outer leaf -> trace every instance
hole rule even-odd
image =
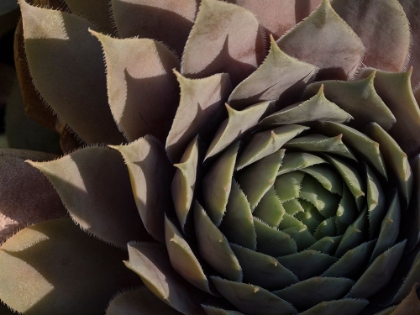
[[[399,144],[404,151],[411,155],[419,149],[420,145],[420,141],[416,135],[420,127],[420,110],[411,87],[411,80],[413,69],[411,69],[405,73],[392,73],[377,71],[375,76],[374,85],[376,91],[381,98],[390,109],[396,118],[396,122],[390,131],[391,134]],[[363,77],[370,75],[373,70],[368,68],[360,75]]]
[[[138,36],[142,38],[151,38],[167,44],[177,52],[178,56],[181,56],[186,42],[194,21],[198,4],[196,0],[133,0],[112,0],[112,10],[119,35],[124,38]]]
[[[209,141],[213,137],[214,131],[223,119],[224,111],[222,105],[226,100],[231,90],[231,86],[228,74],[216,74],[209,77],[197,80],[192,80],[184,77],[175,71],[181,90],[181,99],[170,131],[166,143],[166,149],[170,158],[175,161],[178,161],[182,155],[183,151],[191,140],[198,134],[203,137],[204,140]]]
[[[62,201],[75,222],[80,225],[82,229],[105,241],[125,249],[127,241],[139,239],[147,235],[139,218],[131,192],[129,178],[122,159],[117,152],[106,148],[92,147],[79,150],[57,160],[46,162],[28,162],[33,166],[39,169],[50,181],[60,196]]]
[[[310,309],[299,314],[303,315],[334,315],[338,314],[343,315],[357,315],[369,304],[369,300],[357,299],[341,299],[339,300],[326,302],[322,302]]]
[[[313,77],[317,69],[315,66],[302,62],[294,58],[289,56],[280,50],[272,36],[271,41],[270,51],[266,58],[259,68],[237,86],[229,97],[228,103],[235,109],[243,109],[246,107],[262,101],[270,101],[279,99],[282,95],[294,93],[299,94],[303,88]],[[257,6],[267,11],[266,2],[264,6],[259,5]],[[284,5],[283,1],[277,3],[280,5]]]
[[[420,302],[417,293],[418,284],[417,284],[413,286],[411,291],[409,295],[389,314],[391,315],[415,315],[420,313]]]
[[[244,314],[236,311],[225,310],[211,306],[203,305],[202,306],[205,311],[207,315],[242,315]]]
[[[109,6],[111,1],[107,0],[93,0],[88,1],[82,0],[65,0],[65,2],[72,12],[76,14],[86,18],[90,21],[99,26],[101,31],[108,33],[115,33],[112,23]]]
[[[134,194],[136,205],[141,218],[148,233],[158,240],[164,242],[164,213],[171,210],[173,206],[171,199],[171,180],[173,173],[173,169],[167,158],[162,144],[151,136],[147,136],[125,146],[114,146],[113,148],[120,151],[129,170],[132,191]]]
[[[400,4],[393,0],[371,1],[373,0],[334,0],[331,5],[336,11],[352,28],[360,38],[366,48],[366,53],[363,60],[364,65],[389,71],[398,72],[403,70],[407,58],[409,54],[410,42],[410,34],[409,23]]]
[[[420,59],[417,57],[420,50],[420,20],[419,16],[420,12],[420,1],[416,0],[399,0],[409,21],[410,28],[411,32],[411,42],[410,53],[411,57],[406,61],[408,62],[407,66],[416,69],[411,78],[413,88],[418,88],[420,81],[420,71],[416,70],[420,68]]]
[[[28,158],[36,160],[42,161],[54,158],[54,155],[31,151],[27,151],[12,149],[0,149],[0,244],[18,230],[28,225],[45,220],[66,216],[66,212],[58,195],[45,177],[29,165],[23,161]]]
[[[124,251],[107,245],[83,232],[69,219],[59,219],[41,223],[24,229],[4,243],[0,250],[0,299],[17,311],[27,314],[61,314],[65,315],[84,314],[99,314],[103,311],[111,297],[120,289],[140,283],[120,262],[127,255]]]
[[[300,23],[291,31],[281,38],[278,42],[279,47],[288,54],[298,59],[315,65],[322,69],[335,69],[350,77],[354,75],[363,57],[364,49],[362,42],[352,30],[338,15],[332,8],[328,0],[323,0],[321,6],[306,19]]]
[[[132,315],[155,314],[160,314],[175,315],[180,313],[157,298],[150,290],[143,286],[137,289],[131,291],[127,291],[119,294],[113,298],[108,307],[105,315]]]
[[[83,19],[63,12],[31,6],[23,0],[19,0],[23,18],[23,23],[26,53],[31,74],[37,89],[58,115],[65,120],[76,133],[88,143],[102,142],[115,143],[121,143],[124,139],[114,122],[107,103],[105,74],[100,45],[88,32],[88,28],[96,29],[94,25]]]
[[[103,47],[107,69],[108,98],[112,114],[119,127],[130,142],[151,133],[163,142],[168,134],[179,102],[179,89],[171,69],[180,67],[175,55],[162,44],[149,39],[116,39],[91,31],[92,34],[98,38]]]
[[[129,260],[124,262],[127,267],[139,275],[142,279],[145,285],[160,299],[181,313],[189,315],[196,314],[205,314],[200,305],[204,302],[203,293],[188,283],[174,271],[170,264],[168,255],[164,246],[159,244],[145,243],[137,243],[131,242],[128,244]]]
[[[216,0],[202,0],[197,17],[186,44],[182,60],[182,73],[188,76],[198,78],[208,76],[214,73],[221,72],[225,72],[230,74],[233,84],[236,85],[256,69],[256,67],[260,64],[265,53],[264,41],[258,21],[252,13],[242,7]]]

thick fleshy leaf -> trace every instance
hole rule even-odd
[[[179,62],[171,51],[162,44],[149,39],[115,39],[97,32],[90,31],[102,44],[106,63],[107,83],[109,104],[115,121],[125,136],[130,142],[148,134],[155,135],[160,141],[164,142],[169,132],[179,102],[179,88],[172,70],[179,67]]]
[[[225,215],[223,218],[220,228],[229,241],[229,242],[237,244],[255,251],[257,244],[256,237],[256,233],[253,221],[254,222],[250,206],[246,196],[239,186],[236,181],[232,181],[232,188],[230,193]]]
[[[342,236],[338,236],[332,237],[327,236],[322,238],[307,249],[312,250],[318,251],[325,254],[331,255],[334,253],[338,246],[342,238]]]
[[[242,281],[242,272],[241,267],[225,236],[221,232],[212,222],[202,207],[196,201],[194,210],[195,230],[199,249],[201,256],[208,264],[225,277],[234,281]]]
[[[397,141],[403,150],[409,154],[415,153],[420,146],[420,141],[416,135],[420,127],[420,110],[412,90],[411,83],[411,77],[414,69],[410,69],[407,73],[392,73],[380,71],[376,72],[374,83],[375,90],[392,112],[397,120],[390,131],[390,135]],[[362,77],[368,76],[374,70],[368,69],[361,74]]]
[[[387,176],[384,160],[383,160],[381,152],[379,148],[379,144],[368,137],[366,135],[355,129],[342,124],[331,122],[323,122],[317,127],[325,134],[331,136],[335,136],[338,134],[343,134],[343,142],[348,145],[350,145],[351,149],[361,155],[363,160],[367,162],[377,170],[386,180]]]
[[[250,204],[251,209],[255,209],[261,199],[269,189],[273,186],[284,156],[284,150],[279,150],[276,152],[267,156],[244,169],[238,179],[238,183],[243,190]]]
[[[367,211],[365,207],[365,210],[360,212],[358,217],[352,224],[348,226],[344,233],[343,237],[339,245],[335,254],[336,257],[340,257],[350,250],[353,249],[364,242],[366,238],[367,234],[367,227],[368,223],[367,218]]]
[[[363,64],[367,66],[394,72],[402,71],[404,67],[409,54],[410,42],[410,32],[409,23],[400,4],[396,1],[390,0],[375,1],[357,0],[334,0],[331,5],[337,13],[344,19],[361,39],[366,50],[363,60]]]
[[[188,146],[181,159],[180,163],[174,165],[177,169],[173,178],[171,188],[172,198],[178,220],[183,230],[188,216],[188,215],[192,205],[197,177],[199,155],[198,138],[196,137]]]
[[[403,253],[405,247],[406,241],[402,241],[389,249],[377,257],[357,281],[347,296],[351,298],[366,298],[371,296],[387,285],[397,267]]]
[[[226,104],[226,108],[228,113],[228,118],[220,124],[219,128],[215,134],[206,154],[206,159],[219,153],[234,141],[240,139],[243,134],[257,125],[261,118],[265,117],[268,114],[274,109],[274,102],[264,101],[249,107],[241,111],[238,111]]]
[[[274,187],[279,199],[284,203],[294,200],[299,197],[301,186],[302,181],[305,175],[306,174],[296,171],[294,171],[289,173],[283,174],[277,177],[275,182]],[[293,213],[288,212],[288,213],[293,215]]]
[[[334,301],[322,302],[308,310],[304,312],[300,313],[300,315],[338,315],[336,314],[345,315],[357,315],[369,304],[369,300],[357,299],[341,299]]]
[[[300,171],[311,176],[315,179],[327,190],[331,192],[339,195],[343,195],[342,181],[338,173],[337,173],[327,165],[322,164],[320,165],[315,165],[310,167],[304,168]]]
[[[273,129],[257,133],[252,136],[252,138],[246,145],[243,149],[238,159],[237,166],[237,170],[239,170],[246,166],[251,164],[275,152],[281,148],[286,142],[292,139],[301,133],[309,128],[305,126],[297,125],[286,125]]]
[[[23,0],[19,1],[24,22],[23,23],[26,53],[32,78],[37,89],[46,101],[61,118],[65,120],[74,131],[84,140],[89,143],[103,142],[116,144],[123,142],[124,138],[118,129],[112,117],[107,100],[105,71],[100,44],[96,39],[89,34],[88,28],[97,29],[93,24],[79,17],[63,12],[31,6]],[[47,19],[48,23],[44,23]]]
[[[324,86],[325,97],[336,104],[345,111],[355,118],[348,125],[358,129],[371,122],[375,122],[382,126],[385,130],[389,130],[396,121],[395,117],[376,92],[374,86],[374,82],[375,72],[368,77],[357,81],[327,81],[317,82],[309,85],[305,92],[306,98],[316,94],[320,87]]]
[[[184,314],[205,314],[201,308],[200,304],[205,302],[204,293],[188,283],[181,277],[176,272],[171,266],[169,262],[169,258],[164,245],[149,243],[140,243],[130,242],[128,245],[129,260],[124,262],[126,266],[140,276],[144,284],[160,299],[178,311]]]
[[[184,75],[197,78],[209,76],[214,73],[221,72],[229,73],[234,85],[236,85],[256,69],[263,59],[265,52],[265,46],[263,33],[255,16],[249,11],[239,6],[216,0],[202,0],[195,22],[188,39],[183,55],[181,68]]]
[[[15,235],[2,245],[0,252],[0,283],[0,299],[14,309],[25,314],[61,314],[65,315],[82,314],[95,314],[102,313],[109,300],[117,291],[129,286],[138,285],[139,281],[125,268],[121,262],[126,256],[126,252],[108,245],[88,235],[82,231],[69,219],[58,219],[45,222],[26,228]]]
[[[285,211],[284,207],[279,198],[273,186],[268,190],[262,198],[257,206],[254,210],[253,215],[271,227],[278,227],[278,226],[283,218]]]
[[[313,64],[322,69],[332,69],[337,70],[350,77],[354,75],[363,57],[364,49],[363,45],[361,41],[350,27],[344,22],[332,8],[328,0],[323,0],[321,5],[308,18],[301,22],[293,29],[284,36],[278,40],[278,44],[281,49],[288,54],[300,60]]]
[[[420,313],[420,303],[417,292],[418,284],[414,285],[413,285],[412,289],[409,295],[389,314],[391,315],[415,315]]]
[[[162,242],[164,241],[164,213],[171,210],[173,206],[171,199],[171,180],[173,173],[173,169],[167,158],[162,144],[157,140],[149,135],[127,145],[121,146],[112,146],[121,153],[128,168],[130,176],[131,186],[128,190],[134,194],[136,205],[142,221],[148,233],[156,239]]]
[[[406,218],[403,219],[403,222],[408,222],[407,237],[407,250],[411,250],[415,248],[419,241],[420,229],[420,194],[417,193],[413,196],[406,215],[405,214]],[[413,191],[420,191],[420,155],[417,155],[412,161],[411,165],[413,173]]]
[[[298,282],[298,278],[289,270],[281,265],[274,257],[260,253],[232,244],[232,249],[235,253],[243,270],[245,279],[251,283],[270,290],[275,289],[279,289]]]
[[[211,278],[213,283],[221,294],[225,298],[242,312],[247,315],[259,314],[272,315],[289,315],[296,314],[296,309],[289,303],[285,301],[268,291],[257,286],[225,280],[220,278],[213,277]]]
[[[187,242],[172,222],[165,216],[165,242],[171,264],[174,269],[186,280],[198,288],[206,292],[211,293],[207,278],[198,260]]]
[[[260,124],[264,127],[274,126],[286,124],[296,124],[317,121],[347,122],[353,118],[350,114],[343,110],[335,104],[331,102],[325,97],[323,85],[320,85],[317,93],[311,98],[309,100],[291,105],[263,119]]]
[[[327,162],[322,158],[312,154],[303,152],[290,152],[286,153],[279,171],[278,175],[285,174],[293,171],[302,169]]]
[[[281,257],[278,258],[279,262],[285,267],[292,271],[295,275],[296,274],[301,281],[319,275],[329,268],[336,260],[335,258],[325,254],[312,250],[305,250],[301,252]]]
[[[202,306],[205,311],[207,315],[242,315],[244,314],[236,311],[226,310],[211,306],[203,305]]]
[[[147,234],[138,215],[132,195],[128,174],[121,156],[115,151],[108,148],[98,147],[88,147],[72,153],[59,159],[47,162],[28,162],[33,166],[40,170],[50,181],[60,196],[62,201],[75,222],[84,230],[105,241],[120,247],[124,248],[129,240],[143,239]]]
[[[291,303],[297,308],[305,310],[321,302],[334,300],[342,297],[348,292],[353,284],[353,281],[348,279],[343,278],[321,277],[314,277],[292,285],[279,291],[275,291],[274,294]]]
[[[416,0],[399,0],[399,1],[403,8],[406,16],[408,18],[411,32],[411,37],[410,58],[406,61],[408,62],[407,67],[413,67],[415,70],[411,78],[413,88],[417,89],[419,87],[420,79],[420,71],[417,70],[420,69],[420,59],[417,57],[420,51],[420,21],[419,17],[420,11],[420,1]]]
[[[175,71],[181,90],[181,96],[179,105],[170,131],[166,143],[166,149],[170,158],[177,162],[182,155],[183,151],[191,140],[198,134],[206,141],[210,141],[213,136],[214,132],[224,117],[224,110],[223,105],[232,89],[228,74],[216,74],[206,78],[192,80],[184,77]]]
[[[266,58],[259,68],[237,86],[230,96],[228,101],[231,106],[236,109],[243,109],[258,102],[278,100],[284,93],[294,93],[299,94],[306,84],[311,80],[315,73],[317,68],[314,66],[300,61],[294,58],[289,56],[280,50],[273,38],[271,36],[271,46],[270,51]],[[268,10],[266,3],[257,6]]]
[[[257,251],[262,253],[276,257],[292,254],[297,252],[297,248],[296,244],[292,238],[288,234],[271,227],[267,225],[259,220],[255,218],[254,220],[254,224],[257,236]]]
[[[384,130],[377,123],[373,123],[366,127],[367,134],[375,141],[379,143],[384,156],[385,161],[392,175],[396,179],[398,188],[402,198],[402,203],[405,208],[409,204],[413,190],[413,177],[411,168],[408,159],[407,154],[402,150],[397,141],[396,141]]]
[[[237,155],[239,148],[239,142],[238,142],[231,145],[217,160],[205,176],[202,183],[203,191],[203,197],[205,205],[213,222],[218,226],[220,225],[227,206],[232,185],[232,179]]]
[[[112,10],[119,35],[124,38],[139,36],[141,38],[151,38],[167,44],[176,51],[179,57],[181,56],[196,15],[197,7],[197,0],[185,0],[181,1],[175,0],[112,0]]]
[[[77,15],[84,17],[96,25],[98,25],[101,31],[109,34],[114,32],[114,27],[112,23],[110,11],[110,0],[93,0],[88,1],[82,0],[65,0],[65,2],[72,12]]]
[[[383,218],[385,214],[386,209],[385,204],[386,206],[385,194],[382,187],[381,181],[377,177],[375,173],[366,165],[366,199],[368,207],[369,231],[371,238],[375,236],[377,231],[379,228]]]
[[[174,315],[181,314],[163,302],[156,297],[147,287],[144,286],[137,289],[121,293],[112,299],[106,311],[105,315],[131,315],[154,314],[161,314]]]
[[[375,244],[375,241],[371,241],[362,244],[348,251],[334,264],[323,273],[322,276],[331,277],[339,277],[354,278],[354,276],[358,276],[363,269],[366,263],[368,262]]]
[[[23,227],[42,221],[62,217],[66,215],[66,211],[58,195],[45,177],[40,173],[25,162],[25,159],[30,159],[38,161],[43,161],[52,159],[56,157],[55,155],[31,151],[11,149],[0,149],[0,236],[0,243]]]

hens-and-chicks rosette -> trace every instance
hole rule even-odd
[[[22,167],[25,152],[14,159],[20,170],[6,176],[22,180],[26,176],[34,183],[48,178],[71,217],[47,221],[25,228],[7,240],[0,249],[0,299],[11,308],[25,314],[100,314],[114,294],[105,314],[270,314],[283,315],[348,314],[416,314],[420,309],[415,290],[420,279],[419,233],[420,229],[420,161],[417,155],[420,144],[420,113],[413,88],[419,83],[419,66],[420,1],[361,1],[350,0],[318,1],[250,1],[186,0],[182,1],[112,0],[110,12],[107,1],[66,0],[61,11],[37,7],[20,0],[28,65],[36,88],[44,100],[88,146],[49,162],[29,161]],[[32,207],[50,207],[51,187],[41,186],[46,196]]]

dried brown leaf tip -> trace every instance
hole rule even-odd
[[[23,19],[24,46],[33,85],[48,105],[87,146],[55,159],[28,157],[31,161],[23,166],[3,156],[4,177],[14,189],[0,188],[3,200],[9,200],[9,212],[26,214],[15,221],[21,225],[39,222],[10,237],[0,249],[0,301],[22,314],[103,314],[138,314],[353,315],[418,314],[419,301],[416,292],[420,277],[420,170],[419,141],[420,125],[417,42],[420,14],[415,1],[390,1],[316,0],[311,1],[193,0],[189,1],[111,0],[109,12],[103,1],[64,0],[65,12],[39,7],[20,0]],[[71,218],[43,222],[59,207],[62,202]],[[29,206],[49,214],[34,221],[26,220]]]

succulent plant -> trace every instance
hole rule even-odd
[[[420,74],[415,69],[419,63],[420,1],[411,0],[262,1],[179,0],[111,0],[111,12],[106,1],[65,0],[60,10],[33,6],[21,0],[26,57],[35,88],[48,106],[88,145],[48,162],[49,156],[4,151],[0,165],[5,171],[0,175],[13,189],[1,188],[0,211],[3,217],[34,211],[63,215],[55,190],[71,218],[65,217],[28,226],[8,239],[0,248],[0,299],[12,309],[25,314],[101,314],[107,306],[106,315],[127,314],[339,314],[419,314],[420,306],[416,291],[420,276],[420,157],[420,111],[418,106]],[[34,191],[34,197],[16,191],[21,182],[28,183],[23,192]]]

